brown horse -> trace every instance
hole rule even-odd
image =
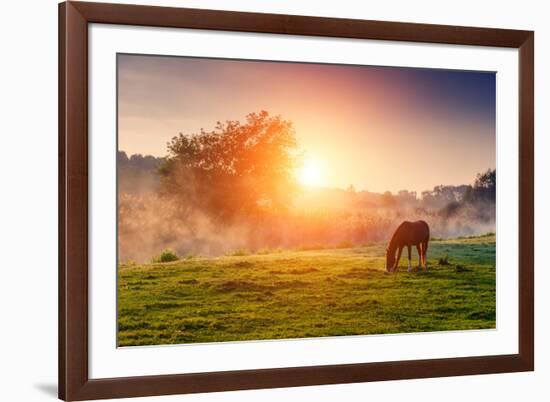
[[[392,272],[397,271],[403,248],[407,246],[408,252],[408,271],[411,272],[411,247],[415,245],[419,256],[419,268],[424,267],[426,272],[428,268],[427,265],[426,256],[430,234],[429,226],[424,220],[414,222],[404,221],[398,227],[395,231],[386,250],[386,272]],[[397,250],[397,258],[394,256]]]

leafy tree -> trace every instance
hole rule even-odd
[[[497,188],[496,187],[496,170],[494,170],[488,169],[486,172],[477,174],[476,179],[474,184],[474,188],[493,189]]]
[[[495,201],[496,197],[496,169],[489,169],[483,173],[478,173],[475,180],[473,188],[469,191],[465,198],[466,201],[472,202],[484,200]]]
[[[212,131],[201,130],[199,134],[189,135],[180,134],[167,143],[168,155],[159,170],[161,177],[161,193],[176,197],[189,207],[198,208],[220,218],[225,218],[244,213],[249,214],[265,209],[278,210],[287,208],[297,187],[294,173],[299,157],[294,129],[291,122],[284,120],[279,116],[271,116],[265,111],[248,114],[244,123],[237,121],[218,122]]]

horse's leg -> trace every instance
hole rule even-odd
[[[424,268],[426,272],[428,271],[427,258],[428,241],[425,241],[423,244],[422,250],[423,254]]]
[[[397,257],[392,271],[394,271],[394,272],[398,270],[399,261],[401,257],[403,247],[399,247]]]
[[[408,257],[408,272],[411,272],[411,245],[407,245]]]
[[[421,270],[420,269],[422,266],[423,255],[422,248],[422,243],[420,243],[416,245],[417,252],[418,254],[419,262],[417,270]]]

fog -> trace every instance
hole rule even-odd
[[[189,202],[189,190],[186,197],[162,195],[158,190],[158,179],[156,171],[161,159],[148,159],[143,168],[143,159],[131,157],[119,172],[119,207],[118,222],[119,258],[121,262],[129,261],[146,262],[166,248],[173,249],[180,257],[191,256],[217,256],[235,252],[273,252],[279,249],[308,249],[342,247],[356,247],[388,240],[398,224],[405,220],[425,220],[430,226],[431,236],[445,238],[481,234],[495,231],[495,197],[473,197],[468,193],[477,187],[468,184],[457,186],[438,186],[419,195],[404,190],[397,194],[385,193],[357,192],[351,189],[304,188],[295,195],[289,208],[284,210],[260,210],[254,213],[238,213],[228,217],[213,213],[211,208],[202,207],[200,202]],[[200,194],[192,195],[193,200],[200,200]]]

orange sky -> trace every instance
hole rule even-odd
[[[266,110],[271,114],[279,114],[294,123],[299,145],[318,170],[316,182],[320,186],[345,188],[353,184],[356,189],[380,192],[406,189],[419,192],[440,184],[472,184],[476,173],[495,167],[495,73],[485,73],[420,69],[293,63],[241,61],[173,57],[119,55],[119,149],[131,154],[138,153],[165,156],[167,140],[179,133],[192,134],[202,129],[211,130],[218,120],[242,120],[250,112]]]

